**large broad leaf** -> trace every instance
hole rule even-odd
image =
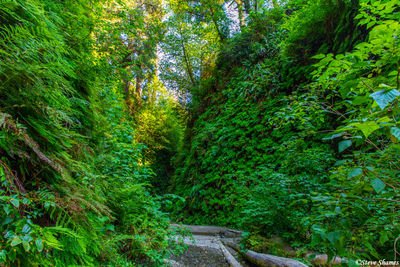
[[[400,140],[400,129],[396,127],[392,127],[391,130],[391,134],[396,138],[399,140]]]
[[[354,124],[358,129],[362,131],[365,137],[368,138],[370,134],[374,132],[376,130],[380,128],[379,124],[378,124],[374,121],[368,121],[366,122]]]
[[[25,224],[22,229],[22,233],[26,234],[31,233],[29,232],[33,229],[27,224]]]
[[[352,145],[352,141],[350,140],[346,140],[339,142],[338,147],[338,149],[339,153],[343,152],[346,149]]]
[[[35,242],[37,248],[40,253],[43,249],[43,244],[42,239],[38,238]]]
[[[1,250],[0,253],[0,263],[4,263],[7,259],[7,254],[5,250]]]
[[[11,199],[10,201],[12,205],[13,203],[13,207],[14,205],[17,209],[19,207],[19,203],[20,204],[18,199]]]
[[[342,233],[338,231],[333,231],[335,232],[330,232],[327,234],[327,238],[331,243],[331,244],[335,246],[335,245],[342,235]]]
[[[12,247],[17,245],[23,242],[22,241],[19,237],[14,237],[11,242],[11,245]]]
[[[371,182],[372,186],[377,193],[380,193],[386,186],[386,184],[381,180],[377,178],[377,179],[372,180]]]
[[[354,169],[348,174],[348,178],[352,178],[358,176],[362,174],[362,169],[360,168],[356,168]]]
[[[380,107],[382,110],[391,102],[398,96],[400,95],[400,93],[398,90],[394,89],[388,91],[386,90],[382,90],[374,93],[370,95],[377,103]]]

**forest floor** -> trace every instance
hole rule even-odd
[[[225,255],[221,249],[221,242],[226,241],[232,241],[232,238],[222,238],[212,235],[193,235],[192,238],[186,237],[183,242],[188,245],[188,249],[182,254],[171,258],[170,265],[174,267],[210,266],[223,267],[227,266],[231,266],[228,262]],[[230,248],[226,248],[229,252],[241,265],[245,267],[250,266],[240,258],[240,257],[234,250]]]
[[[180,228],[190,232],[192,234],[188,236],[175,235],[175,239],[178,243],[182,242],[189,247],[185,252],[180,255],[172,257],[168,260],[168,265],[174,267],[195,267],[219,266],[223,267],[227,266],[240,267],[265,266],[287,266],[306,267],[307,265],[294,259],[281,257],[273,255],[259,253],[249,250],[241,251],[240,244],[242,237],[242,231],[234,230],[225,227],[194,225],[183,225],[171,224],[171,229],[175,229]],[[327,255],[319,255],[315,257],[320,263],[327,262]],[[338,258],[331,263],[340,263],[343,259]],[[256,265],[251,264],[256,262]],[[248,260],[247,262],[244,257]]]

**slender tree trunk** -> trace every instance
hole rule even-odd
[[[207,0],[206,3],[211,14],[211,18],[213,22],[219,36],[221,42],[224,42],[225,38],[225,37],[220,30],[217,22],[215,17],[215,13],[211,5]]]
[[[195,81],[194,76],[189,59],[184,42],[183,40],[182,42],[182,46],[184,57],[186,67],[188,74],[188,75],[193,85],[195,85]]]
[[[131,111],[132,105],[132,103],[130,91],[131,82],[129,78],[123,78],[124,88],[124,96],[125,102],[129,110],[130,111]]]
[[[186,49],[185,42],[183,35],[182,30],[183,29],[179,28],[181,38],[181,42],[182,50],[186,67],[187,72],[190,79],[193,85],[195,85],[195,81],[194,76],[190,62]]]
[[[142,89],[142,78],[139,76],[137,76],[135,90],[136,97],[139,98],[141,97]]]
[[[243,4],[242,0],[236,0],[237,7],[238,11],[238,15],[239,19],[240,29],[242,30],[245,25],[244,16]]]
[[[124,92],[125,100],[128,100],[130,97],[130,81],[126,79],[124,79]]]

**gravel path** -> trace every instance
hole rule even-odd
[[[190,245],[187,251],[178,257],[171,258],[174,262],[171,263],[172,266],[177,267],[185,266],[186,267],[211,267],[209,266],[216,267],[229,267],[229,264],[226,262],[219,249],[203,247],[194,246]]]
[[[181,255],[172,257],[167,261],[167,265],[174,267],[209,267],[227,266],[240,267],[253,267],[254,265],[246,261],[240,254],[244,254],[249,261],[256,263],[262,263],[273,266],[286,266],[307,267],[304,263],[293,259],[280,257],[272,255],[259,253],[249,250],[239,254],[240,248],[241,232],[223,227],[212,226],[172,225],[171,226],[188,230],[192,233],[192,237],[184,237],[182,241],[182,236],[174,236],[177,242],[182,242],[188,246],[188,250]]]
[[[188,250],[182,254],[178,256],[170,257],[169,265],[173,267],[229,267],[230,265],[226,260],[220,248],[220,238],[216,236],[194,235],[193,234],[192,239],[187,237],[183,240],[186,245],[188,245]],[[242,261],[235,251],[229,248],[227,248],[236,259],[240,261],[243,267],[248,267],[249,265]],[[231,241],[236,240],[231,238],[225,238]],[[193,238],[195,243],[193,243]]]

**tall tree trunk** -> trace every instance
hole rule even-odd
[[[216,19],[215,17],[215,13],[211,5],[207,0],[206,3],[211,14],[211,18],[213,22],[219,36],[221,42],[224,42],[225,38],[225,37],[220,30]]]
[[[242,0],[236,0],[237,7],[238,11],[238,15],[240,27],[241,31],[245,25],[244,16],[243,4]]]
[[[129,78],[123,78],[124,88],[124,96],[125,102],[129,110],[131,110],[132,105],[132,101],[130,91],[131,82]]]
[[[142,78],[139,76],[137,76],[136,80],[135,93],[137,98],[139,99],[141,97],[142,89]]]
[[[127,79],[125,79],[123,80],[124,84],[124,94],[125,100],[128,100],[130,97],[130,81]]]
[[[179,28],[181,38],[181,42],[182,50],[186,67],[187,72],[190,79],[193,85],[195,85],[195,81],[193,72],[192,67],[190,63],[190,61],[186,50],[185,41],[183,35],[182,30],[183,29]]]

